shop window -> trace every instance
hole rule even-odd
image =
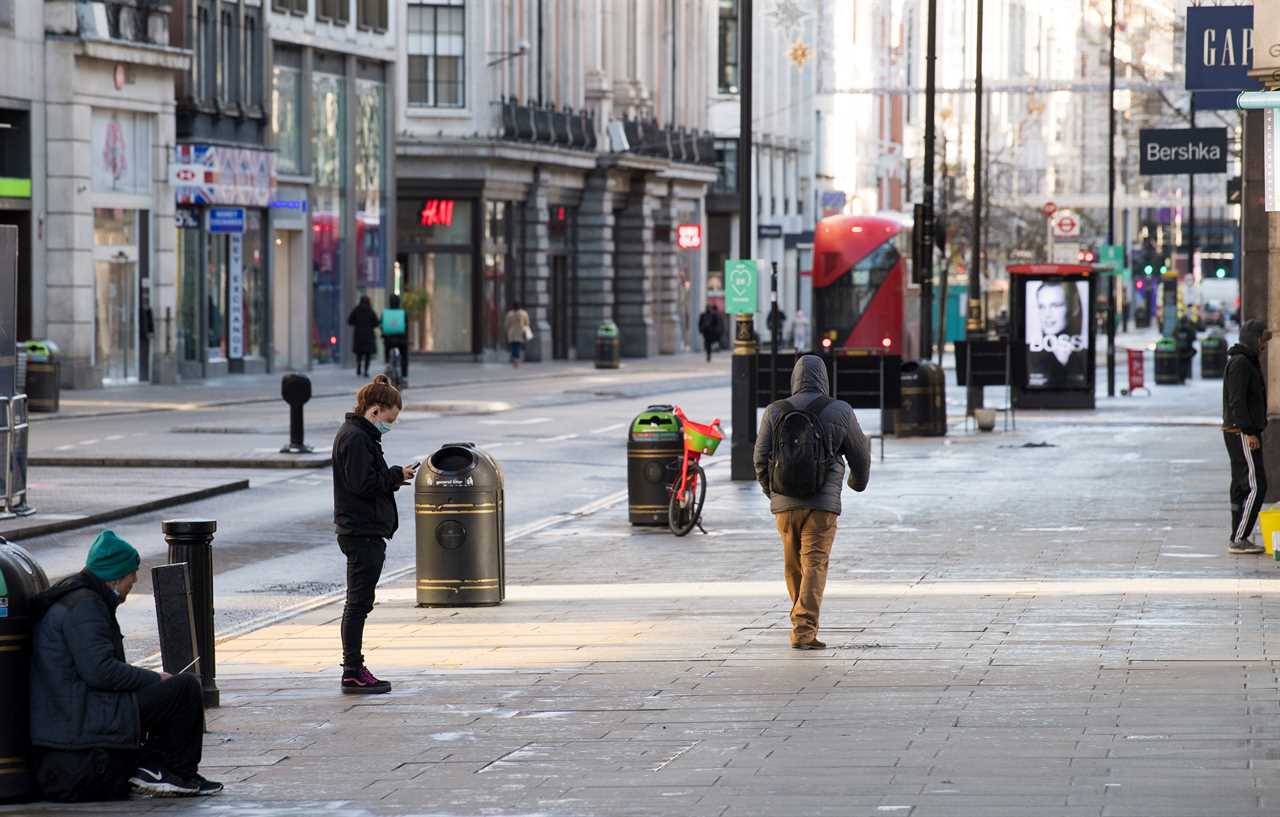
[[[719,0],[718,59],[718,88],[721,93],[737,94],[739,82],[739,0]]]
[[[388,27],[388,0],[363,0],[357,4],[357,26],[362,29],[384,32]]]
[[[258,23],[257,10],[245,9],[243,37],[243,48],[245,71],[245,87],[244,100],[247,107],[260,111],[262,107],[263,64],[262,55],[262,46]]]
[[[416,0],[408,6],[408,100],[411,107],[460,108],[465,105],[465,13],[464,0]]]
[[[737,168],[738,140],[725,139],[723,140],[716,140],[715,147],[717,171],[717,177],[712,187],[712,191],[716,193],[737,193]]]
[[[228,105],[237,105],[240,100],[240,76],[239,29],[235,7],[227,7],[222,10],[220,32],[221,50],[217,57],[218,73],[218,96],[220,101]]]
[[[316,0],[316,16],[318,20],[330,22],[336,25],[347,25],[350,20],[350,0]]]
[[[0,0],[0,29],[12,30],[14,26],[13,0]]]
[[[300,16],[305,16],[308,9],[308,0],[272,0],[272,9],[281,13],[291,13]]]

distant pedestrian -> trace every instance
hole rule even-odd
[[[347,594],[340,628],[343,652],[341,688],[344,693],[385,693],[391,690],[390,683],[376,678],[365,666],[362,648],[364,625],[375,599],[375,590],[385,561],[386,543],[399,528],[395,491],[414,480],[419,464],[387,467],[381,442],[399,416],[402,406],[401,394],[391,385],[387,376],[381,373],[358,391],[354,409],[348,414],[333,443],[334,518],[339,547],[347,559]]]
[[[30,717],[35,776],[44,797],[64,802],[121,799],[133,792],[158,797],[187,797],[218,794],[224,787],[199,775],[204,729],[203,693],[200,678],[194,674],[171,675],[128,664],[116,610],[126,601],[137,580],[141,560],[137,549],[111,531],[102,531],[89,548],[84,568],[35,597],[32,644]]]
[[[1184,316],[1177,323],[1173,332],[1176,350],[1178,354],[1182,380],[1192,379],[1193,369],[1192,361],[1196,353],[1194,344],[1197,336],[1196,328],[1189,319]]]
[[[1261,444],[1261,437],[1267,425],[1267,408],[1266,385],[1260,358],[1272,335],[1263,321],[1247,320],[1241,328],[1238,343],[1229,349],[1223,385],[1223,432],[1231,467],[1230,501],[1232,526],[1228,548],[1232,554],[1253,554],[1265,552],[1265,548],[1253,539],[1252,534],[1258,515],[1267,492],[1267,481]]]
[[[823,649],[826,645],[818,639],[820,607],[825,587],[830,553],[837,528],[846,461],[850,470],[848,485],[856,491],[864,491],[869,480],[870,448],[851,407],[843,401],[830,398],[826,367],[820,356],[804,355],[794,364],[789,398],[772,403],[763,414],[754,450],[754,470],[769,502],[784,549],[784,574],[791,602],[792,647],[798,649]]]
[[[510,361],[513,368],[517,368],[523,358],[525,344],[533,338],[528,312],[522,308],[519,301],[512,301],[504,319],[504,325],[505,335],[510,348]]]
[[[811,340],[810,335],[810,325],[808,317],[803,309],[797,308],[792,322],[793,340],[795,349],[802,352],[810,351]]]
[[[716,304],[712,303],[707,305],[706,309],[699,317],[698,329],[703,339],[707,363],[711,361],[714,347],[720,340],[724,330],[723,319]]]
[[[406,312],[401,306],[400,295],[393,294],[388,297],[388,306],[383,312],[381,322],[384,350],[384,361],[391,364],[393,350],[399,350],[399,389],[408,385],[408,368],[409,362]]]
[[[768,327],[772,337],[776,337],[781,348],[784,343],[784,337],[787,314],[780,309],[775,310],[771,308],[766,321]]]
[[[379,324],[379,318],[368,296],[362,296],[359,302],[349,315],[348,324],[353,327],[353,348],[356,358],[358,376],[368,377],[371,357],[376,353],[375,329]]]

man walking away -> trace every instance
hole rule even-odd
[[[808,650],[823,649],[826,645],[817,639],[820,607],[825,587],[829,558],[837,527],[846,462],[850,470],[848,485],[857,492],[865,490],[869,479],[870,447],[849,404],[829,397],[829,384],[825,363],[816,355],[805,355],[796,362],[792,375],[790,397],[771,404],[764,413],[754,451],[755,474],[769,502],[784,547],[784,577],[791,600],[792,648]]]
[[[161,798],[218,794],[224,787],[198,774],[202,751],[204,720],[201,683],[197,675],[159,673],[127,664],[116,612],[136,582],[140,558],[136,549],[110,531],[104,531],[92,542],[83,571],[62,580],[36,598],[31,673],[31,730],[37,782],[45,798],[66,802],[126,798],[130,791]]]
[[[699,316],[698,329],[703,338],[707,363],[711,361],[714,345],[718,343],[723,333],[723,327],[722,318],[715,304],[708,304],[707,309]]]
[[[1261,447],[1261,438],[1267,422],[1267,405],[1265,381],[1260,363],[1260,357],[1272,335],[1263,321],[1247,320],[1240,329],[1239,342],[1229,349],[1223,385],[1223,432],[1231,466],[1230,500],[1232,517],[1228,552],[1235,554],[1255,554],[1264,552],[1264,547],[1253,540],[1252,532],[1267,491],[1267,483]]]
[[[409,384],[407,379],[409,359],[408,354],[407,315],[401,304],[400,296],[393,294],[388,298],[388,306],[383,312],[380,325],[383,338],[385,362],[391,364],[393,350],[399,350],[399,367],[397,389],[404,388]],[[395,372],[387,372],[389,379],[396,381]],[[368,371],[366,366],[365,374],[367,377]]]

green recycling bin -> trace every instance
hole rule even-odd
[[[597,330],[595,349],[595,368],[600,369],[611,368],[615,369],[620,367],[620,338],[617,324],[610,320],[602,321]]]
[[[27,356],[26,377],[26,393],[28,397],[28,411],[33,412],[53,413],[59,411],[60,397],[60,354],[57,344],[49,340],[30,340],[21,344]]]
[[[1181,360],[1175,339],[1163,336],[1157,343],[1154,355],[1155,363],[1155,383],[1161,385],[1184,385],[1184,380]]]
[[[651,405],[633,420],[628,434],[627,455],[629,517],[631,525],[668,525],[669,489],[680,466],[684,448],[682,427],[671,405]]]

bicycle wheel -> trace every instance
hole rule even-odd
[[[688,481],[683,499],[678,498],[678,492],[673,488],[670,494],[669,505],[669,526],[673,534],[679,537],[687,535],[699,522],[706,495],[706,484],[705,473],[699,464],[691,463]]]

